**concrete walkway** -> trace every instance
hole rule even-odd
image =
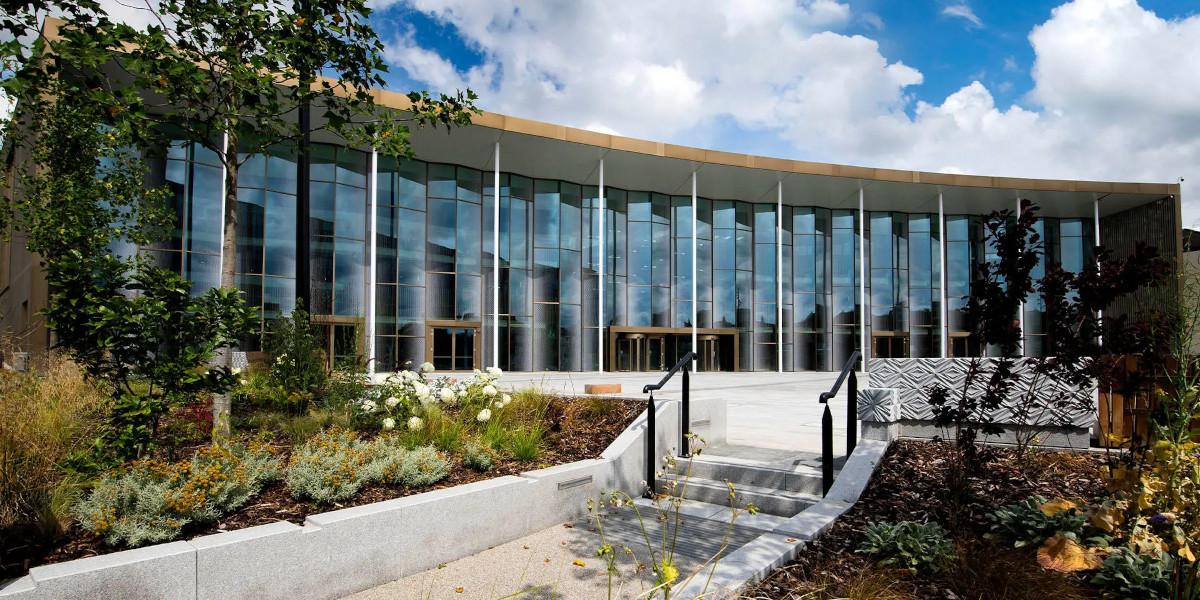
[[[770,372],[741,372],[737,373],[691,373],[692,398],[723,398],[727,400],[728,412],[727,438],[729,443],[766,448],[812,452],[820,452],[820,425],[823,407],[819,402],[820,394],[830,389],[836,379],[837,373],[812,372],[778,373]],[[583,394],[585,384],[602,383],[616,383],[622,386],[622,397],[646,398],[641,392],[643,385],[657,383],[663,373],[536,372],[532,373],[509,373],[504,376],[503,385],[513,388],[531,387],[566,394]],[[846,410],[845,387],[830,404],[834,422],[835,454],[844,455]],[[681,390],[681,377],[676,375],[656,397],[678,398]],[[866,375],[859,373],[860,389],[865,386]]]

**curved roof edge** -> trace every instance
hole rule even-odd
[[[879,181],[970,187],[1005,188],[1014,190],[1176,195],[1181,191],[1178,183],[1129,182],[1027,178],[944,173],[867,167],[787,159],[692,147],[609,134],[486,111],[472,119],[472,125],[507,132],[587,145],[605,149],[711,164],[769,170],[790,173],[834,176]],[[380,89],[373,91],[377,105],[397,109],[407,109],[412,105],[405,94]]]

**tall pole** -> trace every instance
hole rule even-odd
[[[493,287],[493,324],[492,347],[492,366],[499,368],[499,352],[500,318],[499,308],[500,300],[500,249],[499,242],[500,230],[501,208],[500,141],[496,140],[494,151],[494,192],[493,203],[494,207],[493,222]]]
[[[1094,245],[1098,248],[1101,244],[1100,216],[1099,205],[1099,197],[1094,197],[1093,204],[1094,238]],[[1097,316],[1100,333],[1097,340],[1099,345],[1103,347],[1103,311],[1098,311]]]
[[[776,302],[777,308],[776,312],[777,322],[777,369],[781,374],[784,370],[783,325],[783,305],[784,301],[783,294],[783,278],[782,261],[783,231],[782,222],[783,218],[782,205],[782,178],[777,183],[777,211],[776,218],[777,222],[776,233]]]
[[[866,372],[870,354],[868,344],[868,331],[867,326],[869,314],[866,295],[865,248],[866,244],[865,229],[865,199],[863,186],[860,180],[858,189],[859,211],[859,258],[858,271],[860,282],[860,330],[862,354],[862,371]]]
[[[697,362],[694,354],[698,351],[698,311],[697,280],[698,276],[697,267],[697,228],[698,220],[697,205],[697,172],[693,169],[691,185],[691,293],[691,349],[693,353],[693,363]],[[683,429],[687,429],[687,424],[683,423]]]
[[[377,261],[377,240],[378,220],[377,216],[378,200],[378,154],[376,150],[372,149],[370,161],[370,180],[368,217],[369,227],[369,261],[368,278],[367,309],[365,333],[365,342],[368,375],[375,375],[376,343],[375,345]]]
[[[948,313],[947,302],[947,284],[948,278],[946,272],[946,235],[943,194],[939,189],[938,196],[938,223],[939,245],[939,272],[940,304],[940,325],[939,330],[940,352],[939,356],[944,358],[948,357],[948,328],[947,317]]]
[[[605,267],[608,260],[605,235],[606,231],[606,225],[605,218],[606,214],[604,161],[602,157],[599,162],[599,184],[598,188],[599,204],[599,234],[598,238],[599,244],[598,254],[599,264],[598,300],[597,305],[597,321],[598,325],[597,334],[597,366],[599,371],[604,372],[605,329],[605,305],[606,301],[605,286],[605,278],[606,274]]]

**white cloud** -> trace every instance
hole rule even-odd
[[[633,136],[685,143],[696,140],[730,150],[775,146],[788,157],[884,167],[1010,176],[1174,182],[1180,176],[1200,180],[1193,170],[1200,161],[1200,81],[1200,17],[1164,20],[1130,0],[1078,0],[1062,5],[1028,35],[1035,57],[1031,72],[1034,87],[1019,105],[997,106],[993,91],[977,80],[942,99],[918,99],[911,90],[924,80],[919,70],[884,56],[874,39],[837,32],[856,18],[843,4],[758,0],[733,6],[716,0],[684,9],[630,0],[589,0],[551,6],[511,1],[413,0],[416,7],[450,24],[484,58],[481,64],[465,72],[401,34],[387,49],[388,58],[415,79],[440,89],[469,85],[480,92],[489,110]],[[1185,205],[1185,223],[1200,221],[1200,200]]]
[[[967,3],[963,2],[962,3],[952,4],[944,7],[942,11],[942,15],[963,19],[967,21],[974,27],[983,27],[982,21],[971,8]]]

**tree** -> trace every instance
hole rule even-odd
[[[32,163],[38,166],[22,174],[24,193],[17,206],[21,227],[28,232],[28,248],[43,259],[49,293],[46,321],[56,334],[56,344],[84,367],[90,377],[108,382],[114,400],[107,429],[93,457],[107,463],[142,456],[152,444],[159,419],[171,407],[202,394],[224,393],[237,382],[229,368],[207,366],[218,348],[231,344],[253,327],[256,317],[236,292],[218,288],[193,298],[190,283],[174,272],[154,266],[146,257],[120,255],[111,251],[112,243],[122,241],[143,245],[166,238],[174,216],[166,210],[164,188],[148,189],[145,185],[146,168],[130,143],[129,122],[105,120],[103,107],[81,101],[78,88],[64,80],[50,88],[56,93],[44,102],[24,105],[23,111],[33,142]]]
[[[87,19],[70,20],[64,30],[88,47],[108,50],[109,67],[121,76],[106,78],[90,90],[114,117],[141,124],[129,129],[140,145],[161,144],[160,134],[167,125],[216,153],[225,171],[221,287],[236,290],[235,273],[239,167],[254,154],[269,154],[276,145],[301,141],[305,134],[297,115],[308,105],[319,111],[320,120],[310,131],[329,131],[353,145],[371,147],[388,156],[411,156],[410,126],[455,127],[469,124],[477,96],[470,90],[434,97],[425,91],[407,94],[412,106],[403,112],[376,105],[372,89],[384,86],[383,46],[368,21],[370,11],[365,0],[301,0],[295,7],[273,0],[167,0],[146,5],[158,23],[143,30],[102,20],[99,24]],[[227,424],[228,397],[214,405],[214,423]],[[102,72],[104,64],[84,59],[84,72]],[[226,351],[222,361],[230,366],[231,357]]]

